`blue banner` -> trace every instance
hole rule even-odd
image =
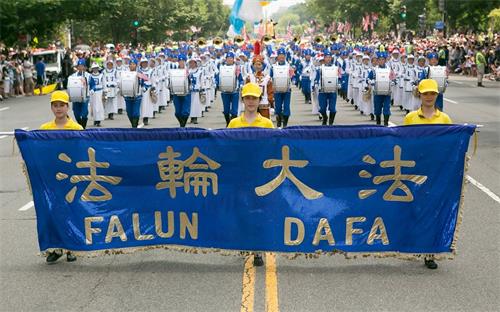
[[[208,130],[192,128],[186,129],[94,129],[82,131],[16,131],[16,138],[27,167],[35,205],[40,249],[61,248],[78,252],[103,251],[150,246],[182,246],[243,251],[270,251],[287,253],[342,252],[350,253],[425,254],[453,253],[456,240],[456,229],[459,222],[466,150],[475,125],[430,125],[397,127],[363,126],[308,127],[292,127],[282,130],[257,128]]]

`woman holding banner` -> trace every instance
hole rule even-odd
[[[48,122],[44,124],[39,128],[42,130],[84,130],[82,126],[74,121],[68,116],[69,106],[69,95],[64,91],[54,91],[51,96],[51,109],[55,117],[53,121]],[[55,250],[48,252],[46,259],[47,263],[51,264],[58,260],[63,254],[62,249],[55,249]],[[67,254],[67,261],[70,262],[76,261],[77,257],[68,251]]]
[[[257,127],[264,128],[275,128],[271,120],[261,115],[258,111],[259,103],[261,102],[262,94],[262,90],[260,86],[255,83],[249,82],[242,87],[242,101],[244,105],[244,112],[238,117],[231,120],[227,128]],[[253,262],[254,266],[262,266],[264,263],[262,256],[258,253],[255,253]]]
[[[406,115],[404,119],[404,125],[425,124],[451,124],[452,122],[449,116],[443,112],[440,111],[436,106],[436,101],[439,93],[438,90],[438,85],[436,81],[432,79],[424,79],[419,83],[418,88],[422,102],[421,106],[417,111],[413,111]],[[434,257],[424,257],[425,266],[429,269],[438,269],[438,264],[434,261]]]

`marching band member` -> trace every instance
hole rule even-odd
[[[330,51],[325,51],[323,55],[324,57],[324,62],[316,71],[314,88],[318,88],[319,111],[322,117],[322,125],[333,125],[336,114],[337,91],[339,83],[339,77],[341,77],[341,70],[333,61],[332,55]]]
[[[350,105],[354,105],[354,96],[353,92],[354,78],[354,73],[356,60],[355,56],[356,54],[352,52],[348,52],[348,62],[346,67],[346,71],[348,75],[347,80],[346,78],[347,84],[347,91],[346,100],[352,104]]]
[[[419,109],[421,105],[421,101],[418,90],[418,86],[421,80],[425,79],[428,75],[428,68],[426,65],[426,60],[425,56],[421,55],[420,54],[417,60],[416,73],[416,79],[414,88],[413,92],[412,103],[412,112],[413,110],[417,110]]]
[[[117,95],[117,85],[118,75],[112,60],[106,60],[106,67],[104,71],[103,70],[105,89],[105,101],[104,105],[105,113],[108,117],[108,119],[113,120],[113,114],[117,113],[118,109],[117,106],[118,102]]]
[[[220,64],[218,71],[217,87],[221,93],[221,97],[223,105],[223,113],[226,123],[226,127],[230,121],[238,116],[239,92],[240,87],[243,83],[243,77],[241,73],[241,66],[234,64],[234,53],[229,51],[226,55],[225,62]]]
[[[307,104],[311,104],[311,93],[312,89],[311,80],[311,76],[315,70],[313,62],[311,59],[312,55],[312,51],[309,49],[304,50],[304,60],[300,64],[299,70],[300,74],[300,83],[302,92],[305,97],[305,101]]]
[[[291,80],[294,75],[293,69],[291,67],[286,61],[286,52],[284,48],[280,48],[277,52],[277,62],[272,65],[270,75],[273,80],[275,111],[277,123],[277,127],[281,127],[283,122],[283,127],[287,127],[288,121],[291,114],[290,108],[291,92]]]
[[[355,54],[355,60],[352,67],[351,78],[353,82],[352,87],[352,94],[353,102],[355,110],[359,109],[360,103],[360,89],[362,86],[360,85],[361,81],[362,67],[363,66],[362,61],[363,54],[359,52]]]
[[[414,64],[415,58],[411,53],[407,58],[407,65],[404,67],[405,71],[402,78],[404,82],[403,93],[403,107],[407,115],[413,108],[414,99],[413,92],[414,88],[418,82],[417,71],[416,67]]]
[[[270,118],[270,108],[274,107],[274,95],[271,77],[265,73],[265,67],[264,60],[263,56],[258,54],[253,59],[253,64],[252,68],[253,72],[248,75],[246,83],[250,82],[258,84],[263,90],[261,99],[259,107],[259,113],[266,118]]]
[[[197,119],[202,117],[202,113],[203,109],[200,99],[200,93],[202,90],[203,75],[203,71],[199,67],[197,63],[201,61],[194,55],[188,62],[188,69],[191,88],[190,92],[191,104],[189,117],[191,118],[191,123],[198,124]]]
[[[340,82],[341,86],[338,93],[340,94],[343,99],[347,101],[348,83],[349,85],[348,79],[349,75],[348,74],[349,62],[348,55],[347,51],[341,51],[340,56],[337,60],[338,65],[340,68],[342,73],[342,77],[340,78]]]
[[[392,77],[391,70],[386,64],[386,59],[387,55],[383,52],[377,52],[376,56],[378,61],[378,66],[372,69],[368,75],[368,79],[371,85],[374,86],[374,111],[377,125],[381,125],[381,115],[383,112],[384,118],[384,126],[388,126],[389,120],[391,114],[390,107],[391,91],[391,87],[394,83],[391,79]]]
[[[359,103],[360,113],[366,115],[370,115],[371,120],[374,120],[374,118],[371,100],[371,86],[367,83],[368,75],[371,70],[370,57],[366,54],[362,56],[362,66],[360,67],[359,82],[359,87],[360,85],[359,91],[360,93],[358,97]]]
[[[154,104],[151,97],[151,92],[155,92],[155,87],[153,79],[153,69],[149,65],[149,61],[144,57],[140,59],[139,64],[138,72],[140,76],[144,81],[142,88],[143,94],[141,104],[141,116],[143,120],[144,125],[149,125],[149,118],[154,118]]]
[[[210,55],[207,51],[200,56],[201,60],[200,69],[202,71],[202,75],[203,79],[201,83],[201,91],[204,96],[200,96],[202,98],[204,97],[204,101],[202,101],[202,116],[204,112],[208,112],[208,109],[212,107],[214,104],[215,89],[214,91],[215,86],[214,82],[217,69],[214,64],[211,60]]]
[[[398,99],[400,110],[404,110],[404,77],[406,69],[407,63],[407,56],[406,54],[402,54],[400,58],[401,66],[398,82],[397,87],[398,85]]]
[[[86,64],[85,59],[79,59],[77,63],[77,71],[71,76],[81,77],[82,81],[83,87],[87,89],[84,93],[86,96],[82,102],[72,102],[73,111],[75,118],[76,122],[78,123],[85,129],[87,124],[88,116],[88,107],[89,99],[88,95],[90,94],[90,74],[85,70]]]
[[[176,64],[172,64],[174,68],[170,71],[171,79],[170,83],[171,93],[173,96],[173,101],[175,109],[175,115],[179,123],[180,127],[185,127],[186,123],[189,118],[191,107],[191,93],[189,92],[190,88],[189,84],[190,82],[188,71],[186,67],[186,55],[182,54],[177,56],[178,61]],[[182,92],[178,92],[176,89],[177,84],[181,84],[186,85],[187,83],[187,90],[183,90]],[[182,70],[183,75],[181,76],[174,75],[178,70]]]
[[[391,87],[391,91],[392,101],[394,106],[401,106],[399,93],[400,93],[399,85],[399,81],[401,77],[401,73],[403,72],[402,67],[402,65],[400,61],[400,52],[399,50],[396,46],[392,51],[392,57],[390,61],[389,62],[389,67],[394,74],[394,80],[395,84]]]
[[[153,119],[155,118],[156,114],[159,110],[159,103],[158,96],[159,92],[158,90],[158,86],[160,83],[160,78],[159,76],[160,74],[158,70],[157,63],[156,59],[153,56],[149,61],[149,67],[151,70],[151,76],[150,78],[152,86],[150,89],[150,97],[153,108]]]
[[[166,84],[167,75],[167,71],[165,61],[165,54],[161,51],[156,59],[156,65],[155,70],[156,68],[157,87],[158,99],[157,98],[158,114],[167,106],[167,98],[168,98],[167,94],[168,90]]]
[[[436,80],[438,83],[438,88],[439,92],[436,101],[436,107],[441,111],[443,111],[444,105],[443,101],[444,97],[444,93],[446,88],[448,84],[448,77],[447,79],[448,74],[446,66],[438,66],[438,56],[435,52],[430,52],[427,56],[429,60],[428,75],[426,78]]]
[[[128,118],[133,128],[137,128],[139,123],[141,110],[140,108],[142,100],[142,92],[144,84],[144,80],[137,75],[137,66],[138,62],[135,58],[129,62],[129,68],[126,75],[124,71],[120,77],[120,79],[123,83],[123,79],[125,79],[125,75],[130,76],[134,81],[130,84],[133,90],[125,90],[122,83],[121,91],[124,95],[124,99],[126,106],[126,110]],[[135,75],[131,75],[129,74],[135,73]]]
[[[99,72],[100,67],[97,63],[93,63],[91,67],[91,73],[89,82],[90,88],[90,99],[89,104],[94,121],[94,126],[99,127],[101,126],[101,121],[103,121],[105,117],[104,113],[103,100],[103,95],[104,81],[103,74]]]
[[[128,70],[128,64],[126,67],[123,63],[123,59],[120,57],[118,57],[115,62],[116,62],[116,66],[117,80],[119,80],[121,75],[121,71]],[[122,114],[124,109],[125,109],[125,100],[117,88],[117,104],[118,114]]]

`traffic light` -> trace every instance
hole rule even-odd
[[[400,7],[400,15],[403,20],[405,20],[407,15],[406,8],[406,6],[404,5]]]
[[[139,20],[134,20],[132,24],[133,24],[134,27],[139,27],[140,23]]]

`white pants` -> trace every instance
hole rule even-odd
[[[90,97],[90,99],[89,103],[91,115],[94,121],[100,121],[104,120],[105,116],[104,112],[103,101],[102,102],[103,91],[101,90],[102,91],[97,91],[93,93]]]

